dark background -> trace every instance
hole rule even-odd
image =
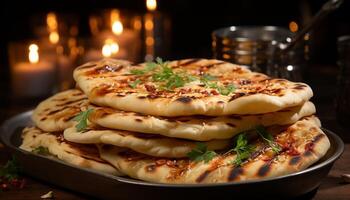
[[[269,25],[282,26],[287,28],[290,21],[296,21],[300,27],[309,22],[311,18],[326,1],[324,0],[285,0],[281,1],[263,0],[221,0],[211,1],[167,0],[158,0],[158,10],[169,16],[172,22],[172,30],[168,40],[173,41],[166,59],[172,59],[190,57],[211,57],[211,32],[215,29],[222,27],[233,25]],[[1,108],[8,106],[11,102],[10,94],[8,58],[7,51],[8,42],[30,38],[34,37],[30,21],[34,16],[52,11],[60,13],[73,13],[78,14],[80,20],[79,29],[80,31],[79,36],[89,36],[88,21],[89,13],[106,8],[116,8],[129,10],[133,12],[142,13],[146,13],[145,0],[129,0],[125,1],[107,0],[102,1],[92,0],[62,0],[58,1],[42,0],[28,0],[24,1],[16,0],[12,0],[1,4],[0,13],[0,80],[1,86],[0,88]],[[326,65],[331,67],[335,67],[336,59],[336,39],[339,35],[350,34],[350,2],[346,0],[336,12],[331,14],[318,28],[311,36],[310,44],[310,65],[317,64]]]

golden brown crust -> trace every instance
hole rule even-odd
[[[62,131],[72,125],[72,119],[84,109],[89,105],[88,100],[86,96],[82,91],[76,89],[73,89],[58,93],[42,102],[37,106],[33,113],[32,118],[35,124],[41,129],[45,131],[51,132],[58,131]]]
[[[136,75],[130,74],[131,69],[143,69],[145,64],[131,66],[130,63],[120,61],[106,60],[94,63],[96,67],[91,69],[83,66],[77,68],[74,72],[74,77],[78,85],[89,97],[90,101],[102,106],[107,106],[122,110],[131,111],[147,114],[161,116],[207,115],[252,114],[272,112],[288,107],[299,105],[308,100],[312,95],[311,89],[305,83],[295,83],[282,79],[272,79],[263,74],[252,72],[243,67],[222,61],[217,60],[199,59],[193,60],[189,59],[169,62],[169,66],[175,71],[184,72],[198,78],[204,74],[210,74],[218,79],[214,81],[221,85],[226,86],[231,84],[235,85],[236,90],[227,96],[219,93],[218,90],[206,87],[198,80],[187,83],[182,87],[175,88],[172,90],[161,90],[152,79],[152,74]],[[137,79],[141,82],[133,89],[129,84]],[[96,68],[100,69],[102,65],[102,70],[96,72]]]
[[[22,149],[31,152],[38,147],[42,147],[47,148],[51,156],[57,157],[59,159],[70,164],[85,168],[92,169],[102,172],[117,175],[121,175],[121,173],[114,167],[109,164],[105,161],[100,158],[96,145],[83,145],[71,143],[65,140],[60,132],[50,133],[45,132],[35,127],[26,127],[23,131],[22,137],[23,139],[22,143],[20,147]]]
[[[256,146],[255,151],[248,160],[238,167],[231,164],[237,155],[233,154],[221,154],[208,163],[201,162],[197,163],[184,159],[168,159],[151,157],[128,150],[117,148],[111,148],[110,146],[100,147],[101,157],[119,168],[123,172],[131,177],[151,182],[170,183],[174,183],[178,184],[185,183],[213,183],[252,180],[270,177],[274,177],[292,173],[303,170],[317,161],[326,153],[330,145],[328,138],[319,127],[319,120],[313,116],[299,121],[291,126],[273,127],[268,130],[275,135],[276,142],[282,147],[282,151],[276,155],[261,139],[254,142]]]

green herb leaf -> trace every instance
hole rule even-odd
[[[280,146],[275,142],[273,136],[267,131],[265,127],[260,125],[261,126],[257,126],[256,129],[257,133],[262,137],[264,141],[268,143],[268,144],[275,153],[277,154],[282,150]]]
[[[141,75],[145,74],[145,71],[143,70],[137,69],[133,69],[129,71],[131,72],[130,73],[134,75]]]
[[[212,89],[216,89],[221,95],[225,95],[226,96],[235,91],[235,86],[232,84],[230,84],[226,86],[219,86],[216,82],[212,82],[217,79],[215,76],[212,76],[208,74],[204,74],[201,78],[200,81],[207,87]]]
[[[0,178],[3,178],[10,181],[19,177],[19,172],[20,174],[21,168],[19,166],[17,159],[13,156],[11,160],[8,161],[5,165],[0,167]]]
[[[232,84],[227,85],[225,88],[225,86],[219,87],[218,88],[219,93],[226,96],[235,91],[235,86]]]
[[[32,152],[37,154],[44,155],[50,155],[50,153],[48,149],[48,148],[41,146],[38,147],[32,150]]]
[[[218,79],[216,77],[208,74],[204,74],[204,76],[203,74],[200,80],[203,82],[207,82],[212,81]]]
[[[197,80],[197,78],[185,72],[185,71],[181,72],[175,71],[170,67],[168,66],[168,62],[164,62],[161,58],[157,57],[155,61],[156,62],[152,62],[146,63],[146,66],[142,69],[135,69],[130,71],[131,74],[138,75],[142,75],[147,73],[152,72],[152,81],[157,82],[158,88],[158,89],[162,90],[166,90],[170,91],[174,89],[174,88],[183,87],[186,83],[191,82]],[[135,85],[131,84],[128,84],[132,87]],[[210,76],[204,78],[210,79],[212,79],[208,77]]]
[[[192,160],[196,162],[204,161],[206,163],[213,159],[217,154],[213,151],[208,151],[207,148],[206,144],[202,143],[196,143],[196,147],[195,148],[190,151],[192,152],[187,153],[187,156]]]
[[[73,120],[79,122],[76,126],[77,131],[81,132],[82,131],[86,129],[87,125],[87,121],[89,116],[93,110],[93,109],[89,108],[91,109],[88,109],[79,113],[76,117],[73,118]]]
[[[158,64],[157,63],[149,62],[145,65],[144,69],[134,69],[130,70],[130,73],[134,75],[142,75],[151,71],[155,70],[158,66]]]
[[[128,85],[132,88],[136,88],[139,83],[141,83],[141,80],[137,79],[135,81],[131,82],[128,83]]]
[[[239,134],[236,140],[236,144],[234,148],[229,151],[230,152],[236,152],[237,155],[236,156],[235,160],[232,161],[232,165],[233,164],[236,166],[240,166],[244,161],[250,157],[253,152],[254,152],[255,148],[253,145],[249,145],[245,133],[240,133],[242,134]]]

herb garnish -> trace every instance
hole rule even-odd
[[[195,148],[190,151],[192,152],[187,153],[187,156],[192,160],[196,162],[204,161],[206,163],[213,159],[217,154],[213,151],[208,151],[207,147],[205,143],[196,143],[196,147]]]
[[[5,165],[0,167],[0,178],[3,179],[10,181],[18,178],[20,173],[21,169],[19,166],[17,159],[14,157],[12,157],[12,159],[8,161]]]
[[[186,71],[178,72],[174,71],[171,67],[168,66],[168,62],[164,62],[161,58],[157,57],[155,62],[150,62],[146,63],[146,66],[142,69],[133,69],[129,72],[134,75],[143,75],[147,73],[152,72],[152,81],[158,83],[158,89],[171,91],[175,88],[182,87],[187,83],[198,80],[199,79],[192,75],[185,72]],[[204,84],[208,88],[215,89],[221,94],[226,96],[235,91],[235,86],[232,84],[226,85],[219,85],[214,81],[218,78],[209,74],[205,74],[200,77],[200,82]],[[133,82],[128,85],[134,89],[138,83]]]
[[[128,83],[128,85],[132,88],[136,88],[139,83],[141,83],[141,80],[137,79],[135,81],[131,82]]]
[[[257,132],[260,136],[261,137],[262,137],[264,141],[268,143],[268,144],[271,148],[276,154],[280,152],[282,150],[280,146],[275,142],[273,136],[267,131],[265,127],[260,125],[255,128]]]
[[[236,158],[231,162],[236,166],[240,166],[245,160],[249,158],[255,149],[256,148],[252,145],[249,145],[245,134],[247,134],[244,132],[240,134],[239,134],[236,140],[236,144],[234,148],[228,151],[227,153],[234,152],[236,152]]]
[[[147,62],[145,68],[143,69],[134,69],[130,70],[130,73],[134,75],[142,75],[151,71],[152,71],[158,67],[156,63],[152,62]]]
[[[50,153],[48,149],[48,148],[42,146],[38,146],[40,147],[37,147],[31,151],[34,153],[42,155],[50,155]]]
[[[221,86],[216,83],[217,82],[212,82],[215,81],[217,78],[214,76],[212,76],[208,74],[204,74],[200,79],[201,82],[207,87],[212,89],[216,89],[221,95],[225,95],[226,96],[235,91],[235,86],[232,84],[230,84],[226,86]]]
[[[89,116],[93,110],[93,109],[89,108],[91,109],[88,109],[79,113],[76,117],[73,118],[73,120],[79,122],[75,127],[76,127],[77,131],[80,131],[78,132],[85,130],[87,126],[87,121]]]

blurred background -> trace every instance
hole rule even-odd
[[[1,5],[0,12],[1,31],[0,36],[0,96],[1,120],[21,111],[33,107],[37,102],[55,92],[73,87],[72,70],[77,66],[91,60],[96,60],[105,57],[128,59],[134,62],[141,62],[152,59],[158,56],[164,59],[174,59],[194,57],[202,57],[209,58],[213,57],[211,33],[216,29],[229,26],[254,25],[270,25],[282,27],[293,33],[300,31],[312,18],[326,1],[322,0],[286,0],[282,1],[236,0],[199,1],[177,0],[130,0],[126,1],[106,0],[102,1],[92,0],[62,0],[58,1],[38,0],[11,0]],[[333,105],[336,94],[336,83],[339,70],[337,64],[337,37],[350,34],[350,2],[346,0],[339,9],[330,15],[318,26],[316,31],[310,32],[304,40],[308,40],[303,50],[305,71],[303,81],[311,85],[316,95],[313,101]],[[332,106],[323,112],[333,111]]]

